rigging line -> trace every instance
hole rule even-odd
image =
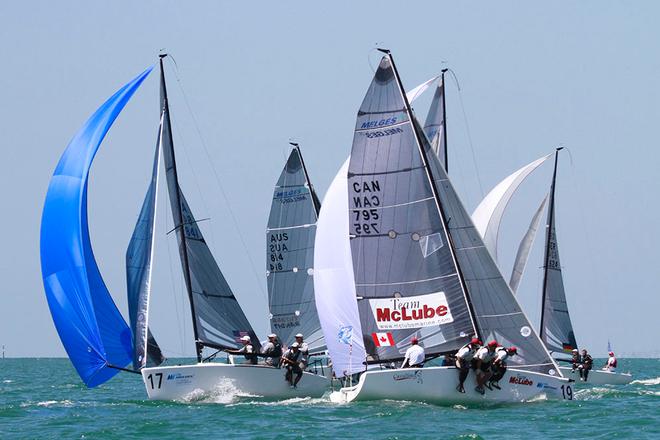
[[[448,69],[452,76],[456,84],[458,92],[459,100],[466,130],[468,141],[470,148],[472,157],[473,165],[475,169],[478,182],[481,194],[481,200],[485,195],[480,174],[476,159],[476,156],[474,148],[470,129],[466,113],[462,94],[462,90],[459,83],[457,76],[452,69]]]
[[[263,298],[267,301],[267,297],[262,280],[259,276],[255,265],[243,235],[240,230],[238,222],[229,202],[227,195],[221,183],[220,178],[212,160],[205,141],[198,124],[197,119],[191,107],[178,74],[178,69],[174,68],[175,77],[184,99],[184,101],[193,121],[196,130],[202,146],[214,175],[215,179],[225,203],[234,227],[249,261],[251,269]]]

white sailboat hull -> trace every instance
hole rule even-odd
[[[368,371],[362,374],[357,385],[353,387],[344,388],[332,393],[330,397],[333,402],[344,403],[353,401],[390,399],[395,400],[420,401],[432,403],[449,404],[497,402],[522,402],[544,397],[558,399],[572,400],[573,396],[572,384],[565,378],[513,369],[508,369],[503,379],[498,382],[502,390],[487,390],[483,396],[475,390],[476,382],[474,371],[471,371],[465,382],[465,393],[461,393],[456,390],[458,383],[458,369],[451,367],[430,367],[421,368]]]
[[[328,389],[330,382],[328,378],[313,373],[305,372],[296,389],[290,388],[284,377],[286,370],[263,365],[236,365],[216,363],[202,363],[194,365],[170,366],[163,366],[141,369],[142,376],[149,399],[154,400],[189,400],[219,393],[231,392],[237,395],[244,395],[274,399],[283,399],[295,397],[320,397]]]
[[[559,367],[563,376],[571,379],[580,384],[607,385],[624,385],[630,383],[633,379],[631,374],[627,373],[617,373],[604,370],[597,370],[593,369],[589,371],[587,382],[582,381],[577,370],[573,371],[570,367]]]

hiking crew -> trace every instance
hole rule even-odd
[[[461,393],[465,393],[464,384],[470,370],[472,361],[477,351],[481,345],[481,341],[475,337],[471,341],[456,352],[456,366],[459,370],[459,383],[456,389]]]
[[[410,341],[412,346],[407,349],[401,368],[422,368],[425,358],[425,353],[424,348],[418,345],[418,337],[413,336]]]
[[[503,377],[507,369],[507,359],[517,354],[517,347],[511,347],[507,348],[500,346],[496,348],[496,356],[492,363],[491,369],[492,373],[487,386],[490,389],[495,388],[500,390],[499,382]]]
[[[303,339],[303,334],[299,333],[295,335],[296,342],[298,343],[298,347],[301,354],[300,365],[300,369],[305,370],[308,365],[309,349],[308,345]]]
[[[298,383],[302,377],[303,371],[300,366],[302,353],[300,352],[298,342],[294,342],[288,350],[283,354],[281,359],[282,363],[286,369],[285,380],[289,383],[291,388],[296,388]],[[295,373],[296,375],[294,380],[293,376]]]
[[[485,392],[484,386],[491,376],[491,366],[492,362],[496,357],[496,350],[498,343],[493,340],[486,345],[478,350],[473,359],[472,366],[475,370],[477,386],[474,390],[483,395]]]
[[[580,375],[581,379],[586,382],[588,378],[589,372],[593,366],[593,358],[588,353],[586,349],[582,349],[581,362],[578,368]]]

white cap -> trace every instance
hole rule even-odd
[[[277,336],[276,334],[272,333],[268,335],[268,338],[276,338]]]
[[[293,348],[298,348],[299,346],[300,345],[296,342],[295,342],[290,346]]]
[[[299,333],[294,336],[297,338],[303,338],[303,334]]]
[[[251,336],[245,335],[241,337],[240,340],[243,341],[249,342],[251,340],[250,337]]]

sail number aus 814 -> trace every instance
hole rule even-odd
[[[147,377],[147,381],[148,380],[152,390],[156,388],[160,390],[162,383],[163,373],[157,373],[153,374],[149,374]],[[156,381],[154,381],[154,376],[156,377]]]

